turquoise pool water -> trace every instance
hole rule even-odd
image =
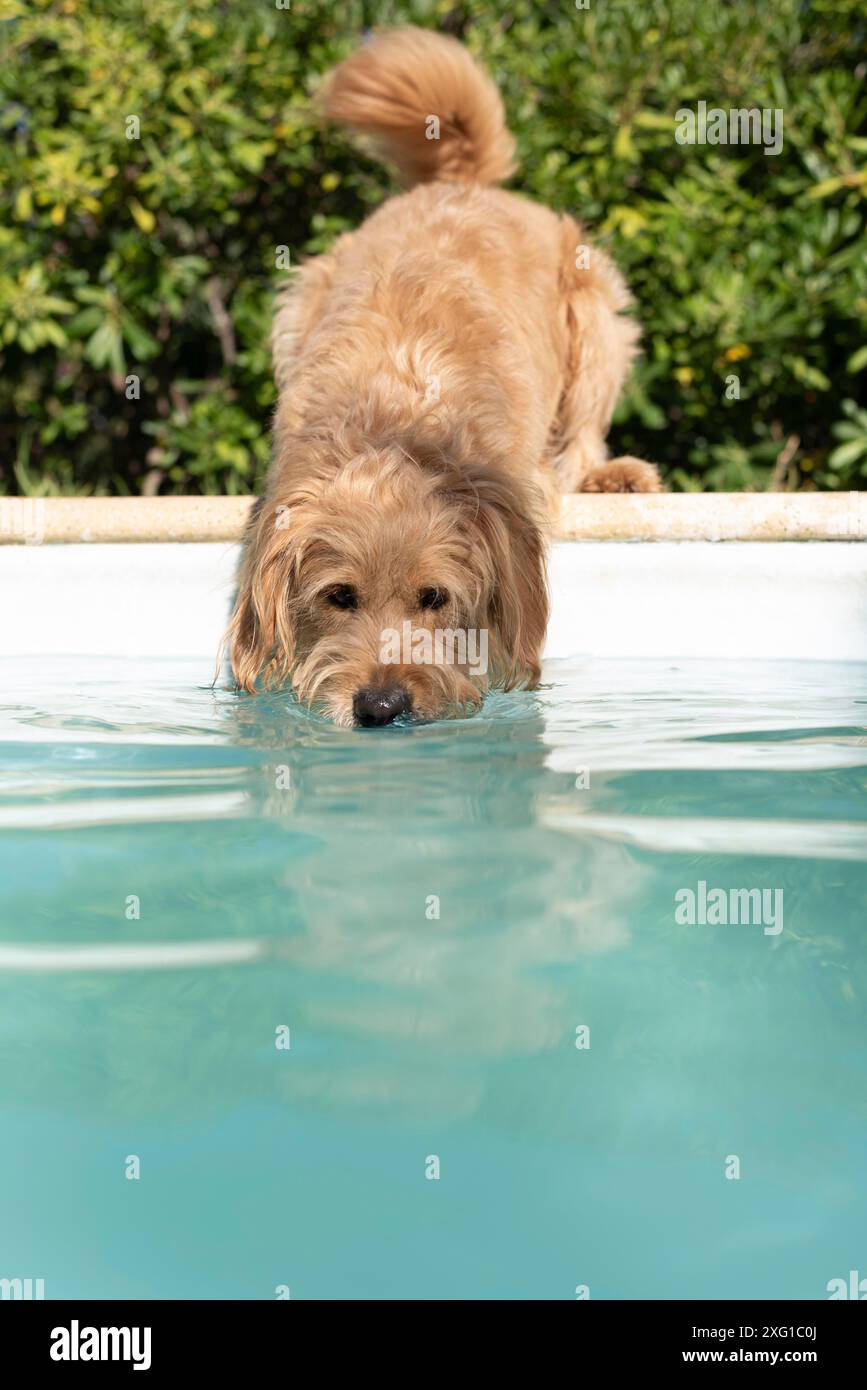
[[[580,1285],[594,1298],[826,1298],[828,1280],[867,1270],[867,984],[865,795],[867,670],[859,665],[578,661],[549,663],[542,692],[492,698],[481,716],[466,723],[348,732],[324,724],[280,697],[253,699],[201,686],[202,668],[182,662],[27,662],[2,664],[0,844],[4,906],[0,950],[0,1278],[44,1278],[46,1297],[274,1298],[279,1287],[295,1298],[574,1298]],[[677,920],[678,902],[711,890],[767,890],[768,918],[737,926]]]

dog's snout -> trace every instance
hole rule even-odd
[[[353,701],[353,711],[356,723],[364,727],[370,727],[388,724],[400,715],[410,713],[412,706],[412,700],[408,691],[402,687],[383,688],[368,688],[360,690],[355,694]]]

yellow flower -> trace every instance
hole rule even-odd
[[[726,361],[732,362],[751,356],[751,349],[747,344],[741,343],[727,349],[724,355]]]

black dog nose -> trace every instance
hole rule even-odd
[[[361,689],[355,695],[353,701],[353,711],[356,723],[364,727],[370,727],[388,724],[400,715],[410,712],[412,705],[411,695],[403,686],[383,689]]]

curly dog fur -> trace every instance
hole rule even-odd
[[[234,673],[243,689],[290,681],[300,697],[345,726],[465,714],[477,707],[489,687],[532,687],[538,682],[548,614],[544,547],[559,493],[574,491],[656,491],[661,486],[654,466],[633,458],[607,459],[604,437],[636,349],[639,327],[622,313],[631,299],[618,270],[573,220],[493,186],[512,172],[514,148],[499,93],[458,42],[430,32],[408,28],[384,33],[349,57],[327,78],[321,98],[326,116],[371,138],[411,190],[386,201],[357,231],[341,236],[328,254],[305,264],[276,304],[272,353],[279,393],[268,487],[246,537],[237,601],[228,636]],[[416,631],[483,629],[490,639],[489,669],[481,674],[458,662],[382,661],[382,634],[409,622]]]

